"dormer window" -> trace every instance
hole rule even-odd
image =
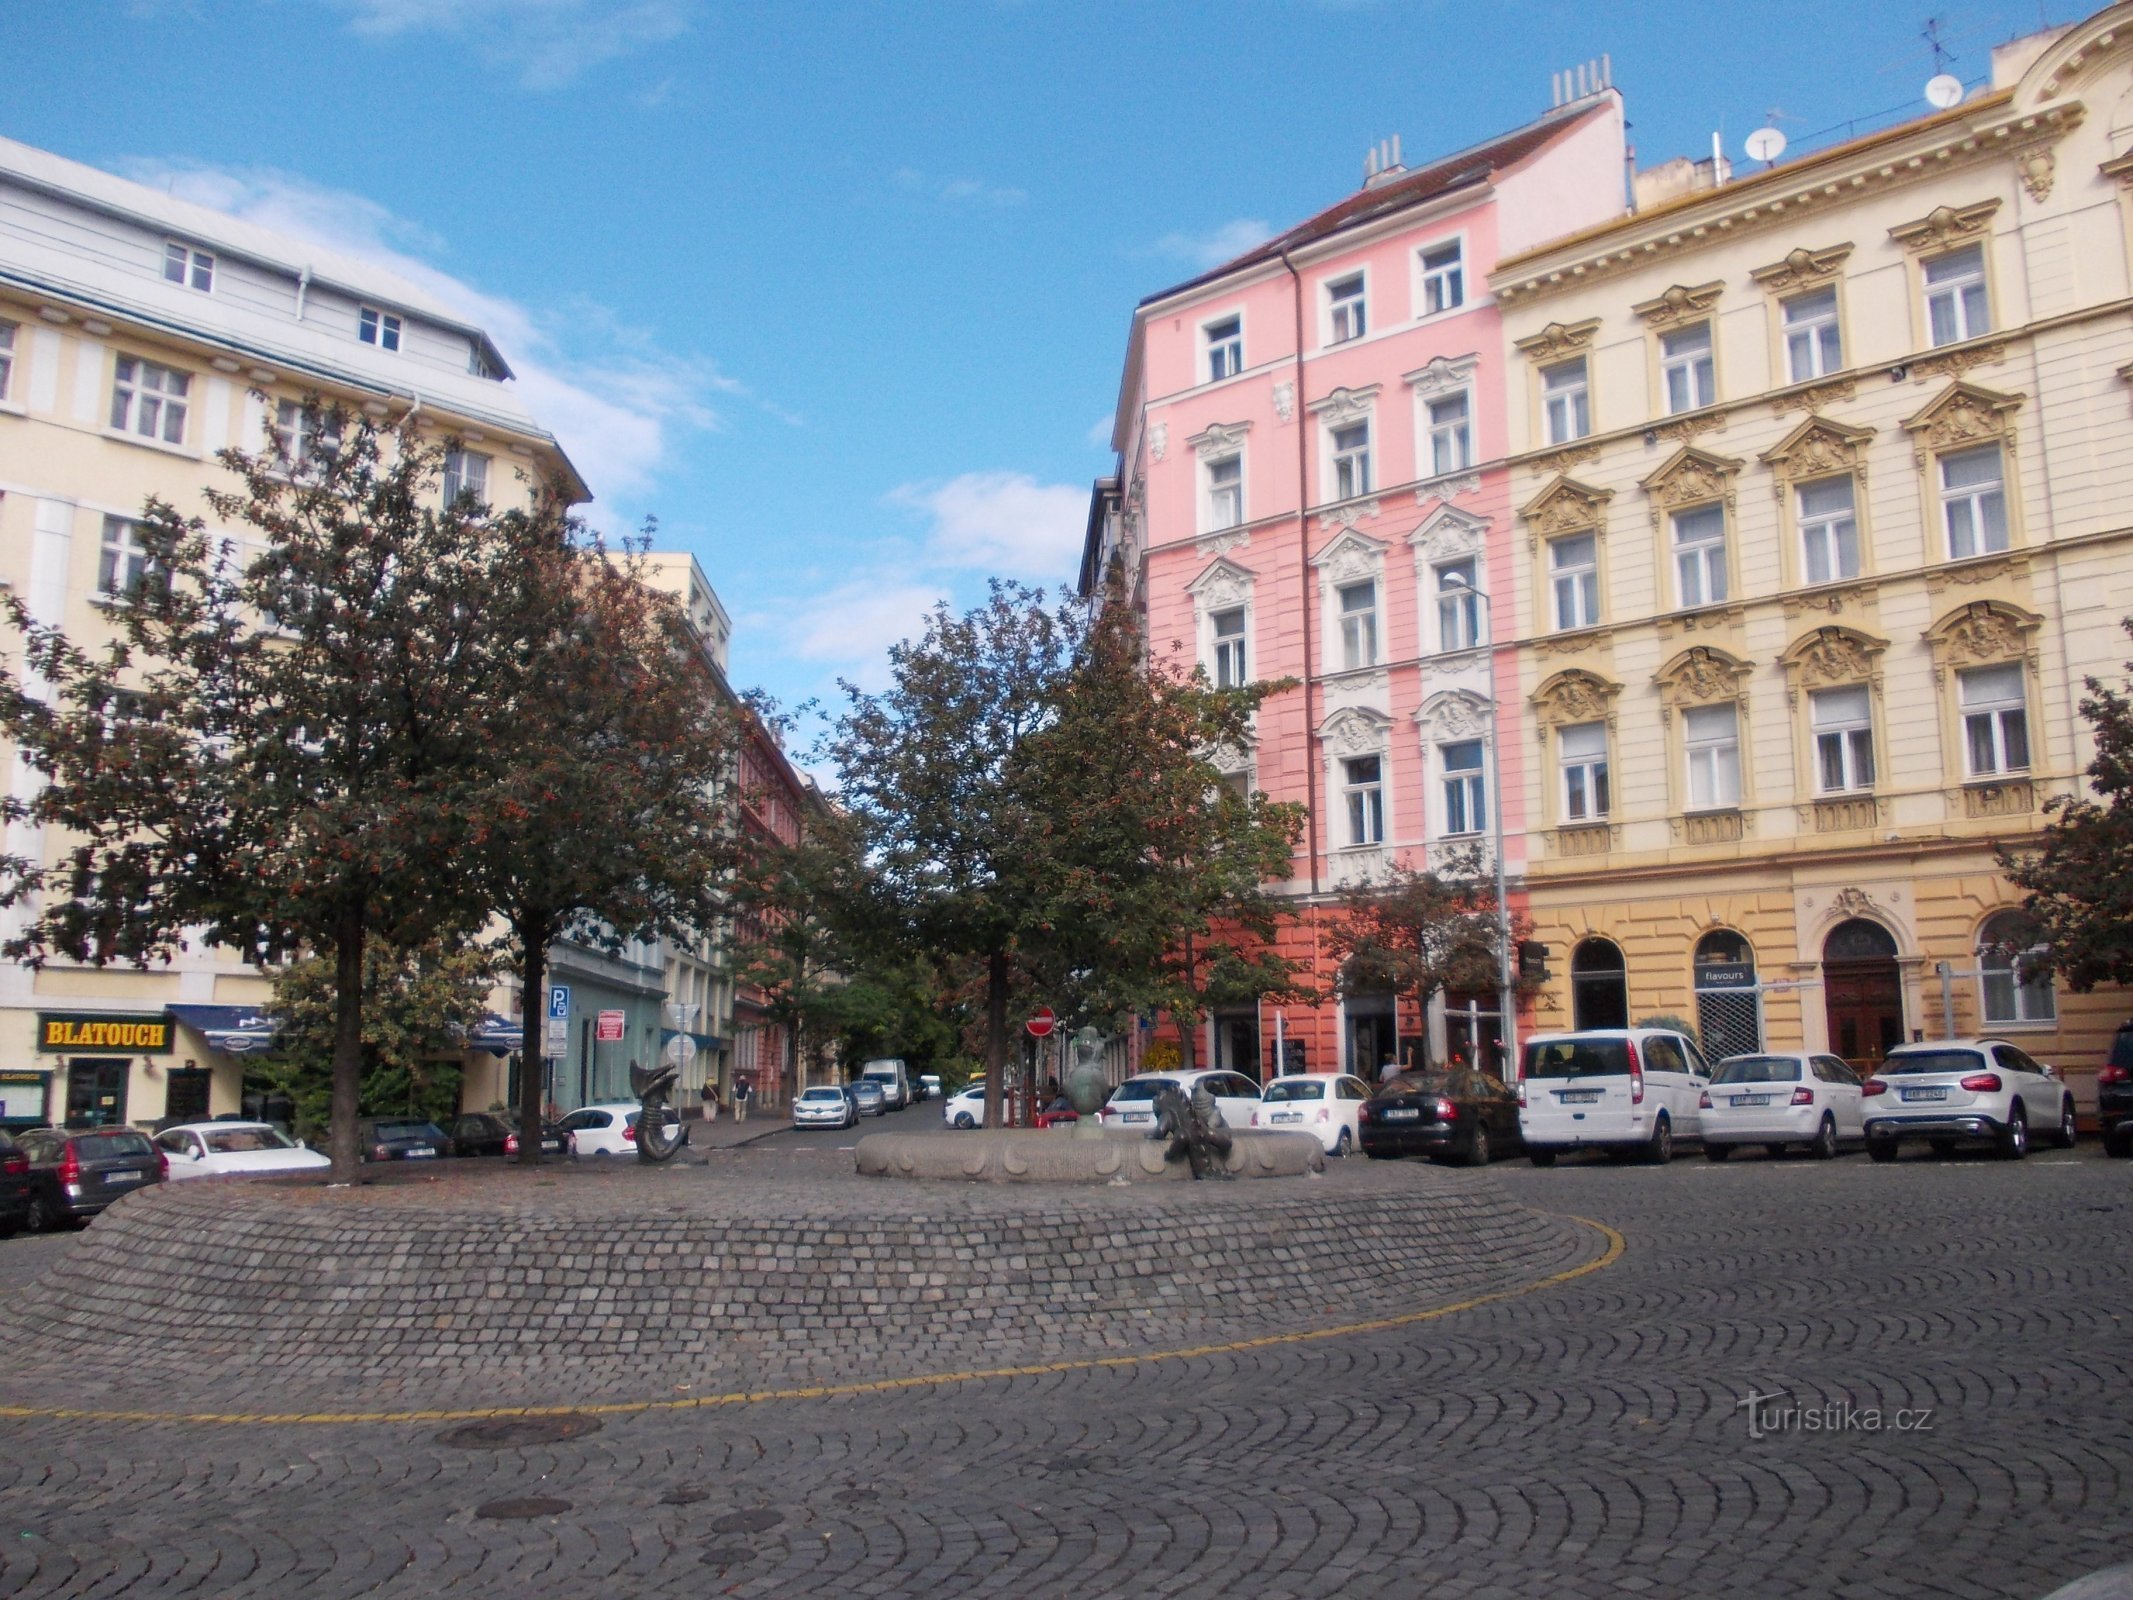
[[[402,321],[399,316],[368,306],[359,308],[358,335],[360,341],[386,350],[397,351],[401,346]]]
[[[163,272],[167,281],[202,292],[212,292],[216,257],[209,253],[174,241],[166,244]]]

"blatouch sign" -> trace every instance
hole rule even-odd
[[[38,1049],[43,1052],[95,1052],[137,1054],[167,1054],[172,1048],[172,1025],[166,1013],[136,1014],[108,1013],[38,1013]]]

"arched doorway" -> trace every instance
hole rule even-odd
[[[1723,928],[1707,932],[1697,943],[1692,961],[1700,1041],[1707,1057],[1715,1062],[1727,1056],[1758,1053],[1763,1046],[1760,1000],[1752,947],[1743,935]]]
[[[1891,934],[1877,923],[1856,918],[1838,924],[1825,939],[1822,967],[1830,1048],[1855,1068],[1870,1073],[1888,1051],[1904,1039],[1904,1018],[1896,942]]]
[[[1609,939],[1595,937],[1582,941],[1573,951],[1571,965],[1574,1026],[1580,1030],[1596,1028],[1625,1028],[1629,1025],[1625,965],[1620,948]]]

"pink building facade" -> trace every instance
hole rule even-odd
[[[1527,399],[1505,381],[1509,354],[1486,281],[1498,258],[1622,213],[1625,151],[1621,100],[1611,89],[1566,105],[1514,132],[1412,170],[1391,164],[1356,193],[1224,267],[1143,301],[1133,319],[1113,436],[1119,473],[1097,485],[1081,577],[1092,588],[1115,562],[1146,619],[1152,657],[1175,670],[1201,664],[1216,682],[1295,680],[1261,709],[1253,748],[1234,754],[1231,780],[1306,807],[1309,823],[1283,889],[1299,906],[1286,948],[1329,994],[1335,987],[1323,939],[1340,890],[1397,866],[1426,867],[1455,845],[1494,849],[1497,794],[1513,797],[1501,823],[1516,908],[1525,828],[1516,661],[1490,644],[1525,631],[1512,614],[1515,514],[1508,500],[1507,407]],[[1454,996],[1431,1018],[1394,996],[1348,993],[1314,1007],[1260,1005],[1216,1013],[1195,1045],[1200,1061],[1263,1076],[1275,1071],[1278,1035],[1291,1067],[1364,1073],[1427,1036],[1434,1055],[1491,1060],[1496,996]]]

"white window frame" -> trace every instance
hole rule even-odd
[[[1928,344],[1937,347],[1966,341],[1990,333],[1993,327],[1983,241],[1923,261],[1920,268]]]
[[[12,380],[16,357],[16,339],[20,324],[0,318],[0,401],[8,401],[12,387]]]
[[[1379,665],[1381,644],[1379,623],[1381,588],[1378,578],[1372,577],[1353,582],[1334,585],[1332,597],[1338,628],[1340,671],[1364,670]],[[1350,609],[1350,598],[1365,590],[1369,592],[1369,605]]]
[[[1802,581],[1810,586],[1858,578],[1863,566],[1857,518],[1857,482],[1851,473],[1804,482],[1794,485],[1795,515],[1799,530]],[[1845,486],[1847,502],[1845,509],[1811,511],[1807,503],[1810,492],[1839,482]],[[1818,576],[1818,564],[1826,569]]]
[[[1477,553],[1434,562],[1430,568],[1436,600],[1435,608],[1439,651],[1446,653],[1480,648],[1488,642],[1483,603],[1478,584],[1482,561]],[[1465,574],[1465,584],[1452,584],[1446,580],[1455,573]]]
[[[1784,299],[1781,308],[1789,381],[1796,383],[1818,380],[1843,370],[1842,333],[1836,285],[1832,284]],[[1814,314],[1795,316],[1795,312],[1812,305]]]
[[[1716,403],[1714,324],[1708,320],[1666,332],[1660,336],[1660,377],[1665,410],[1671,414],[1703,409]],[[1700,344],[1686,343],[1700,336]]]
[[[166,240],[162,270],[165,281],[203,293],[213,293],[217,262],[214,254],[177,240]]]
[[[291,471],[300,471],[322,445],[329,451],[338,448],[342,432],[338,421],[325,407],[309,408],[300,400],[280,399],[276,403],[273,431]]]
[[[1604,720],[1561,726],[1556,731],[1560,821],[1571,826],[1605,821],[1611,813],[1611,777],[1609,765],[1607,725]],[[1571,749],[1571,736],[1589,729],[1598,732],[1598,753]]]
[[[1205,319],[1199,325],[1200,343],[1199,360],[1204,381],[1208,383],[1220,382],[1238,376],[1244,368],[1244,313],[1240,310],[1230,310]],[[1225,324],[1234,322],[1236,331],[1217,339],[1214,331]]]
[[[1541,388],[1545,435],[1550,445],[1566,444],[1588,436],[1592,433],[1590,363],[1586,355],[1578,355],[1543,366],[1539,373]],[[1576,372],[1576,381],[1557,384],[1556,377]]]
[[[1680,610],[1700,609],[1726,603],[1729,597],[1727,517],[1721,501],[1675,511],[1670,517],[1676,597]]]
[[[1419,247],[1415,253],[1417,282],[1415,305],[1417,319],[1439,316],[1460,309],[1466,304],[1464,235],[1456,235]],[[1432,265],[1430,258],[1451,252],[1451,262]]]
[[[461,447],[447,450],[444,461],[442,482],[443,500],[447,506],[455,505],[462,493],[471,492],[476,505],[487,505],[489,471],[494,459],[488,455]]]
[[[2027,721],[2027,681],[2021,663],[2014,662],[1961,670],[1956,674],[1960,728],[1966,776],[1973,779],[1991,779],[2030,771],[2034,757]],[[2012,675],[2013,691],[1987,695],[1980,687],[1977,699],[1972,698],[1973,686],[1981,685],[1988,676]],[[1982,744],[1984,760],[1979,759]]]
[[[1200,459],[1199,468],[1202,486],[1202,531],[1208,533],[1220,532],[1243,525],[1246,519],[1244,484],[1244,455],[1241,448],[1230,453]],[[1217,481],[1217,469],[1234,469],[1234,481]]]
[[[403,347],[404,323],[401,316],[378,307],[361,304],[358,309],[358,341],[386,351],[399,352]]]
[[[1207,613],[1210,661],[1209,675],[1217,688],[1239,688],[1249,683],[1248,664],[1249,607],[1241,603]],[[1233,634],[1223,632],[1224,621],[1235,618],[1236,630]]]
[[[1980,1014],[1985,1025],[1997,1027],[2046,1026],[2058,1022],[2055,990],[2050,973],[2024,980],[2022,973],[2021,956],[2043,948],[2032,945],[2016,952],[1986,937],[1995,922],[2018,920],[2019,915],[2003,911],[1989,915],[1979,929],[1976,941]]]
[[[95,598],[106,603],[124,604],[129,601],[135,589],[145,582],[152,570],[152,564],[138,537],[138,520],[107,513],[103,519],[99,545],[98,581]]]
[[[1485,742],[1479,738],[1445,742],[1437,746],[1440,773],[1445,837],[1463,837],[1477,835],[1488,831],[1487,759]],[[1474,765],[1455,768],[1451,765],[1452,752],[1473,751]]]
[[[1342,808],[1348,829],[1349,847],[1354,848],[1373,848],[1382,846],[1385,840],[1385,755],[1378,753],[1342,758],[1340,765]],[[1366,762],[1376,770],[1367,776],[1359,775],[1358,771]]]
[[[1328,456],[1328,483],[1332,486],[1334,502],[1366,497],[1373,492],[1372,453],[1372,418],[1365,416],[1337,425],[1327,424],[1326,429]]]
[[[1601,614],[1598,559],[1598,535],[1589,531],[1562,536],[1547,543],[1550,614],[1556,632],[1567,632],[1598,625]],[[1561,552],[1581,542],[1590,548],[1590,558],[1575,565],[1564,565]],[[1564,601],[1573,601],[1567,609]]]
[[[1811,731],[1814,787],[1817,795],[1832,796],[1870,792],[1877,784],[1870,690],[1862,684],[1811,692],[1809,696],[1809,722]]]
[[[2006,455],[2003,443],[1997,442],[1941,454],[1934,459],[1942,523],[1948,559],[1955,560],[2003,552],[2011,547],[2011,531],[2006,490]],[[1993,480],[1959,487],[1949,485],[1949,474],[1952,464],[1988,456],[1993,456],[1999,470]],[[1968,525],[1959,535],[1958,522]]]
[[[1369,276],[1366,268],[1357,268],[1323,280],[1324,312],[1324,329],[1322,343],[1327,347],[1354,342],[1366,336],[1369,330]]]
[[[1737,701],[1717,705],[1689,707],[1682,712],[1687,808],[1692,811],[1734,810],[1741,805],[1740,717]],[[1725,716],[1724,732],[1718,732],[1720,712]]]
[[[1447,394],[1426,398],[1423,402],[1429,470],[1427,477],[1438,478],[1471,469],[1474,463],[1473,438],[1473,398],[1471,390],[1462,388]]]
[[[191,374],[143,357],[121,354],[114,361],[109,426],[113,431],[131,438],[141,438],[168,445],[183,446],[189,410]]]

